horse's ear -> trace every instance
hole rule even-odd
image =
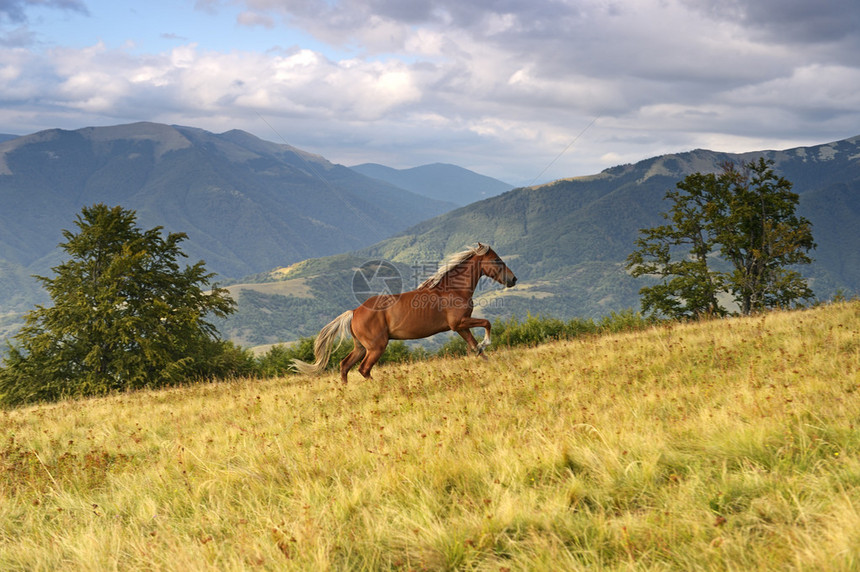
[[[485,245],[480,242],[478,242],[478,248],[480,249],[484,249],[485,247]]]

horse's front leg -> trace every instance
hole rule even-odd
[[[489,326],[485,331],[484,337],[478,345],[477,351],[481,355],[486,347],[487,348],[491,343],[490,335],[490,331]]]
[[[490,345],[490,339],[491,325],[488,320],[468,317],[462,318],[455,329],[460,336],[463,337],[470,349],[483,358],[487,359],[483,352],[486,347]],[[479,345],[470,330],[470,328],[479,328],[485,328],[485,336]]]

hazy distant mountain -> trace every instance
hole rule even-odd
[[[350,167],[363,175],[385,181],[399,187],[431,198],[454,203],[461,206],[498,195],[512,189],[512,185],[503,182],[454,165],[438,163],[406,169],[395,169],[377,164],[368,163]]]
[[[0,142],[2,142],[13,139],[14,139],[20,136],[10,134],[6,134],[0,133]]]
[[[246,328],[239,337],[248,341],[286,339],[291,334],[311,335],[340,311],[357,305],[350,289],[354,269],[364,261],[381,258],[399,264],[407,287],[415,285],[413,274],[439,262],[446,255],[479,241],[491,244],[521,279],[515,289],[486,291],[479,300],[478,311],[489,316],[541,314],[565,318],[595,316],[639,306],[638,290],[645,282],[629,277],[624,269],[624,258],[633,250],[639,229],[665,223],[658,213],[669,209],[663,199],[665,192],[691,172],[718,172],[725,161],[749,161],[761,156],[775,160],[775,170],[792,182],[800,197],[799,212],[813,223],[813,236],[819,247],[811,253],[816,263],[799,269],[810,278],[815,295],[825,300],[840,289],[848,295],[860,294],[860,136],[843,141],[812,147],[738,155],[701,150],[652,158],[635,164],[613,167],[593,176],[558,181],[538,187],[517,189],[417,224],[399,235],[348,254],[314,260],[297,265],[285,274],[273,274],[271,279],[283,279],[282,287],[302,285],[301,297],[275,294],[278,284],[265,285],[270,289],[240,296],[240,312],[225,325],[226,331],[239,332],[233,326],[257,323],[259,329]],[[265,307],[269,313],[265,317],[259,309]]]
[[[296,261],[355,249],[372,244],[423,220],[451,209],[454,205],[409,192],[290,146],[266,142],[240,130],[215,134],[199,129],[148,123],[70,130],[54,129],[0,142],[0,286],[0,313],[29,308],[35,296],[20,283],[35,285],[29,274],[46,274],[58,261],[62,229],[75,229],[74,221],[82,206],[100,202],[136,210],[140,227],[164,226],[167,231],[187,233],[189,239],[182,245],[191,262],[204,259],[208,269],[225,277],[240,277]]]
[[[137,210],[142,228],[158,225],[190,235],[183,248],[192,262],[203,258],[209,269],[227,277],[260,274],[230,288],[239,301],[239,313],[221,325],[225,334],[248,345],[311,335],[340,311],[357,305],[351,290],[355,269],[369,259],[384,258],[398,264],[407,288],[447,255],[477,241],[490,243],[516,272],[521,282],[512,290],[480,290],[478,312],[491,316],[542,314],[561,317],[598,316],[638,305],[638,290],[644,283],[626,275],[623,261],[632,250],[640,228],[661,224],[665,192],[691,172],[716,172],[724,162],[770,157],[800,196],[799,212],[813,223],[815,264],[799,269],[809,277],[815,293],[824,300],[840,288],[848,295],[860,293],[860,137],[818,146],[738,155],[702,150],[656,157],[631,165],[616,166],[593,176],[562,180],[537,187],[515,189],[446,213],[451,206],[293,148],[263,141],[239,130],[216,134],[193,128],[142,123],[74,131],[50,130],[0,143],[0,339],[20,313],[45,300],[30,274],[47,274],[58,261],[62,229],[71,229],[82,206],[100,202]],[[429,182],[433,171],[456,172],[459,167],[432,165],[407,171]]]

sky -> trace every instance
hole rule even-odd
[[[371,161],[400,169],[438,162],[455,164],[518,186],[598,173],[606,168],[663,154],[702,148],[733,153],[814,145],[860,135],[860,1],[851,0],[0,0],[0,133],[23,135],[50,128],[72,129],[146,121],[197,127],[218,133],[239,128],[267,140],[292,145],[347,166]]]

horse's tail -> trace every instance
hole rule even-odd
[[[314,355],[316,359],[314,363],[307,363],[297,359],[292,360],[292,366],[298,373],[315,375],[321,373],[327,366],[333,351],[334,340],[339,337],[338,346],[342,343],[347,334],[351,332],[351,323],[353,316],[353,309],[343,313],[321,329],[314,343]]]

